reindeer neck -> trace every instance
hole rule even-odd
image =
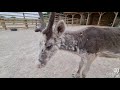
[[[69,34],[65,34],[60,38],[59,39],[57,45],[60,50],[63,50],[71,52],[78,53],[79,51],[78,45],[78,41],[74,39],[74,36]]]

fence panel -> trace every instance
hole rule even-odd
[[[7,14],[7,12],[5,13],[0,12],[0,29],[4,29],[17,28],[34,28],[40,24],[39,14],[38,16],[37,11],[36,14],[31,13],[27,13],[23,12],[25,13],[21,12],[10,12],[11,13],[13,14],[9,14],[9,12]]]

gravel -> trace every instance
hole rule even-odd
[[[39,42],[41,38],[40,35],[41,34],[37,32],[37,33],[32,30],[20,30],[13,32],[15,31],[5,30],[7,31],[1,30],[0,31],[0,78],[72,78],[72,74],[76,72],[78,68],[79,60],[80,62],[80,57],[71,53],[59,50],[51,59],[47,64],[46,67],[42,68],[41,69],[37,68],[36,63],[38,59],[39,51]],[[120,68],[120,60],[116,58],[110,58],[98,57],[93,63],[87,75],[87,78],[112,78],[115,76],[114,68]],[[74,27],[74,29],[76,29],[81,28],[79,27]],[[115,78],[120,78],[120,75],[119,75]],[[67,29],[73,29],[72,27],[71,27]]]

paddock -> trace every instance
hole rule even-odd
[[[72,74],[76,72],[77,71],[80,59],[79,56],[73,54],[68,52],[62,51],[58,51],[47,64],[45,68],[40,69],[36,67],[36,61],[38,60],[39,50],[39,42],[41,37],[40,33],[37,33],[32,29],[27,30],[29,29],[19,30],[18,28],[18,31],[2,30],[0,30],[0,78],[72,78]],[[88,73],[87,78],[113,78],[115,75],[115,68],[120,68],[120,60],[116,58],[110,58],[98,57],[93,63]],[[73,30],[81,28],[81,29],[87,27],[81,26],[70,26],[66,29],[70,29]],[[116,76],[116,78],[120,78],[120,74],[119,76]]]

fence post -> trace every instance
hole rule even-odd
[[[32,21],[32,26],[33,24],[33,19]]]
[[[67,15],[65,15],[65,22],[67,25]]]
[[[24,20],[25,26],[28,30],[28,28],[27,20],[25,18],[25,14],[23,13]]]
[[[72,15],[72,26],[74,23],[74,15]]]
[[[0,19],[1,21],[1,26],[6,30],[7,30],[6,23],[5,25],[5,20],[4,19]]]
[[[36,28],[37,26],[37,19],[36,21]]]

